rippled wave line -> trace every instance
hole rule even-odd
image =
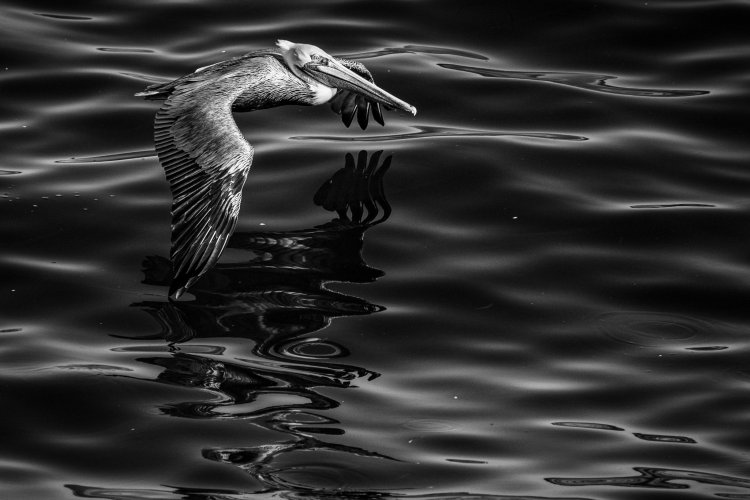
[[[336,57],[351,59],[367,59],[396,54],[423,54],[446,55],[462,57],[481,60],[489,60],[489,58],[480,54],[453,48],[440,47],[416,45],[406,45],[402,47],[390,47],[377,50],[346,54],[344,55],[337,55]]]
[[[55,163],[93,163],[108,162],[128,160],[152,157],[156,155],[155,150],[143,150],[141,151],[137,151],[89,157],[76,157],[60,160],[56,160]]]
[[[698,442],[694,439],[686,436],[681,436],[657,434],[650,434],[637,432],[633,432],[632,435],[641,440],[668,443],[694,444]],[[584,429],[616,431],[623,431],[625,429],[608,424],[589,422],[578,422],[568,421],[566,422],[552,422],[551,424],[555,426]]]
[[[312,498],[310,489],[297,489],[291,490],[276,478],[277,473],[263,478],[270,483],[281,486],[272,492],[272,498],[304,499],[311,498],[322,500],[342,500],[348,498],[376,498],[382,500],[593,500],[587,497],[529,496],[511,496],[479,493],[457,492],[414,494],[376,490],[330,490],[316,489]],[[70,490],[76,497],[92,499],[124,500],[135,499],[183,500],[187,498],[198,500],[220,499],[235,500],[259,498],[257,492],[235,490],[164,486],[158,489],[114,487],[104,487],[76,484],[65,484],[64,487]],[[243,450],[219,450],[224,453],[236,451],[241,457]],[[206,450],[206,454],[210,456],[212,452],[218,454],[212,450]],[[263,460],[259,457],[258,462]]]
[[[71,15],[55,14],[51,13],[34,13],[35,15],[59,20],[74,21],[87,21],[95,19],[92,17],[81,16]]]
[[[624,429],[613,425],[601,423],[589,422],[552,422],[552,425],[566,427],[586,429],[606,430],[613,431],[624,431]]]
[[[616,76],[600,75],[581,73],[549,72],[533,72],[515,71],[476,67],[445,63],[441,63],[437,66],[449,69],[471,73],[486,77],[521,80],[539,81],[573,87],[597,92],[638,97],[689,97],[709,94],[708,90],[676,90],[611,86],[607,81],[617,78]]]
[[[115,47],[100,47],[95,50],[104,52],[119,53],[134,53],[138,54],[151,53],[157,52],[151,49],[139,48]]]
[[[418,132],[360,137],[328,136],[293,136],[288,139],[295,140],[312,140],[336,142],[384,142],[437,137],[506,137],[531,138],[566,141],[586,141],[589,137],[568,134],[527,132],[502,132],[427,126],[417,126]],[[74,157],[66,159],[55,160],[55,163],[75,164],[112,162],[148,158],[156,156],[155,150],[136,151],[87,157]],[[0,175],[9,175],[19,173],[14,171],[0,171]]]
[[[435,137],[505,137],[532,138],[567,141],[587,141],[588,137],[576,135],[544,132],[513,132],[478,130],[428,126],[416,126],[418,132],[360,137],[328,136],[291,136],[291,140],[308,140],[356,142],[371,142],[394,141]],[[86,157],[74,157],[66,159],[56,160],[55,163],[98,163],[120,161],[153,157],[157,154],[154,149]]]
[[[718,206],[713,204],[695,203],[672,203],[670,204],[645,204],[631,205],[630,208],[637,209],[658,209],[681,208],[715,208]]]
[[[665,489],[686,489],[690,487],[685,484],[671,482],[676,480],[681,481],[691,480],[699,483],[742,488],[750,488],[750,480],[743,478],[729,476],[697,471],[641,467],[634,467],[634,470],[640,474],[636,476],[610,477],[578,478],[545,478],[550,483],[563,486],[604,486],[641,487]]]
[[[294,136],[289,138],[295,140],[318,140],[322,141],[367,142],[396,141],[435,137],[508,137],[535,138],[568,141],[587,141],[588,137],[567,134],[553,133],[519,132],[502,132],[441,127],[425,126],[416,126],[418,132],[360,137],[328,136]]]
[[[694,444],[698,442],[695,439],[685,436],[662,435],[658,434],[632,433],[637,438],[646,441],[662,442],[667,443]]]

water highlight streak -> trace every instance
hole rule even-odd
[[[137,151],[88,157],[76,157],[60,160],[56,160],[55,163],[96,163],[111,162],[127,160],[147,158],[154,157],[156,154],[155,150],[144,150],[140,151]]]
[[[620,87],[609,84],[608,81],[618,77],[613,76],[579,73],[524,71],[516,71],[477,67],[445,63],[439,63],[438,66],[445,68],[479,75],[485,77],[516,80],[538,81],[568,86],[596,92],[635,97],[651,97],[668,98],[691,97],[710,94],[708,90],[673,90],[642,88]]]
[[[350,142],[383,142],[442,137],[492,137],[525,138],[543,139],[563,141],[585,141],[589,139],[584,136],[554,133],[520,132],[492,131],[476,130],[434,126],[416,126],[418,132],[372,136],[358,137],[330,136],[294,136],[289,139],[298,140],[335,141]]]
[[[421,54],[444,55],[454,56],[482,60],[489,60],[489,58],[480,54],[462,50],[444,47],[439,47],[416,45],[406,45],[402,47],[394,47],[386,48],[370,51],[351,53],[339,56],[343,58],[360,60],[387,56],[397,54]]]

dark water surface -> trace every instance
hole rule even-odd
[[[330,2],[87,1],[5,0],[0,7],[0,202],[3,235],[0,250],[0,498],[12,499],[464,498],[645,499],[750,498],[750,145],[747,134],[750,75],[749,1],[525,1],[472,3],[440,1]],[[152,149],[152,119],[158,105],[132,96],[150,83],[178,77],[202,66],[272,44],[277,38],[310,43],[366,63],[380,85],[419,108],[417,117],[386,112],[386,128],[348,129],[326,108],[287,107],[236,116],[256,152],[236,236],[219,265],[180,303],[167,302],[170,193]],[[367,202],[343,214],[333,210],[352,198],[351,183],[363,187]]]

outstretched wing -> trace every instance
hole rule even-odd
[[[382,125],[384,125],[384,121],[380,104],[354,92],[344,89],[340,89],[331,101],[331,109],[336,113],[341,115],[343,123],[349,128],[356,114],[358,123],[363,131],[367,128],[370,112],[375,120]],[[372,75],[366,67],[358,62],[345,59],[336,58],[336,60],[350,70],[369,81],[374,82]]]
[[[208,78],[198,71],[175,86],[163,105],[156,114],[154,132],[156,150],[167,177],[173,197],[172,217],[171,258],[174,276],[169,295],[177,298],[217,261],[235,227],[240,208],[242,189],[252,162],[253,149],[241,134],[231,114],[232,104],[248,85],[248,76],[238,72],[227,72],[222,78]]]

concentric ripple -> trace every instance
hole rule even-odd
[[[601,315],[598,319],[598,326],[603,335],[617,342],[642,347],[668,347],[692,345],[698,341],[702,342],[714,337],[715,326],[708,321],[684,315],[653,312],[614,312]]]

